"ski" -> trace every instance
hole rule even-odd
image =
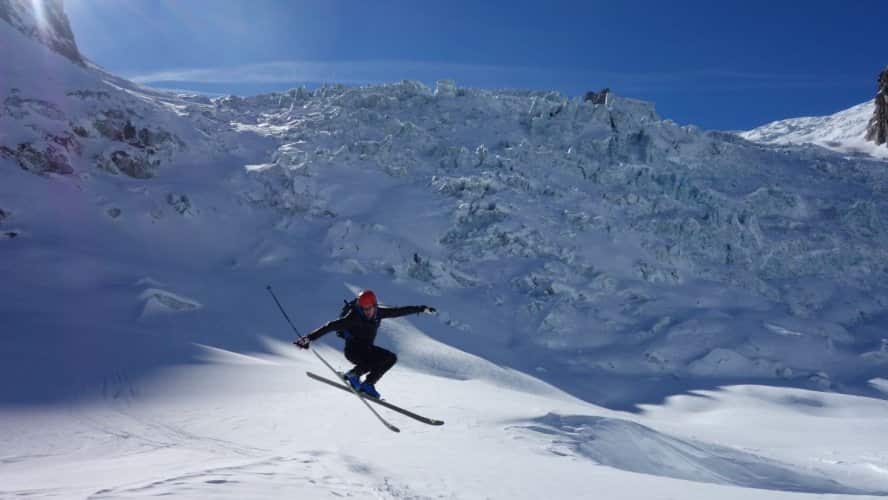
[[[320,376],[310,373],[307,374],[311,377],[352,393],[359,399],[378,420],[390,430],[394,432],[400,432],[400,429],[383,418],[367,401],[369,400],[422,422],[432,425],[443,425],[443,421],[429,419],[377,399],[368,397],[357,392],[349,385],[342,385]],[[274,293],[271,286],[267,284],[266,288],[273,298],[283,316],[301,341],[305,338],[293,324],[277,297]],[[311,349],[312,353],[339,378],[340,374],[315,350]]]
[[[374,409],[367,403],[367,398],[364,397],[356,391],[350,386],[342,388],[353,394],[378,418],[380,422],[393,432],[400,432],[400,429],[387,421]],[[326,366],[335,374],[338,376],[338,372],[322,357],[312,348],[312,351],[322,362]],[[322,380],[324,377],[315,376]]]
[[[369,396],[358,393],[348,385],[343,383],[339,383],[311,372],[305,372],[309,377],[316,380],[340,389],[347,392],[351,392],[356,394],[364,400],[374,403],[414,419],[418,421],[430,425],[437,426],[444,425],[443,421],[422,416],[383,400],[374,398]]]

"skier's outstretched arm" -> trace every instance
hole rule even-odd
[[[302,348],[308,348],[310,342],[316,340],[331,331],[341,330],[345,329],[346,321],[347,318],[341,318],[336,320],[330,321],[304,336],[294,341],[293,343]]]
[[[421,313],[426,312],[434,313],[437,310],[433,307],[423,305],[416,306],[390,307],[379,307],[378,310],[380,318],[392,318]]]

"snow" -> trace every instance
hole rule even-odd
[[[709,499],[858,498],[888,495],[887,269],[886,162],[805,145],[771,146],[661,120],[651,104],[614,95],[602,106],[548,92],[471,90],[443,80],[434,90],[413,82],[355,88],[335,86],[245,98],[172,95],[135,85],[88,64],[81,67],[0,21],[0,44],[16,48],[0,62],[0,146],[14,152],[26,141],[38,154],[67,136],[81,146],[64,150],[71,173],[53,171],[0,149],[0,234],[17,234],[0,239],[0,498],[134,498],[163,495],[179,498],[544,498]],[[385,320],[377,341],[398,354],[399,362],[377,387],[391,402],[447,423],[434,428],[380,408],[403,432],[391,434],[355,398],[305,377],[306,370],[329,376],[315,358],[290,344],[295,336],[265,289],[270,284],[302,334],[335,317],[343,300],[369,287],[388,305],[429,304],[440,313]],[[125,122],[153,137],[164,137],[144,178],[108,163],[115,150],[143,156],[153,143],[114,135]],[[339,339],[332,334],[312,345],[338,368],[346,368]]]
[[[405,430],[393,436],[349,396],[303,377],[304,369],[318,369],[312,357],[295,354],[251,360],[238,355],[206,365],[172,369],[141,385],[135,396],[125,392],[102,403],[77,405],[63,412],[30,409],[5,411],[1,421],[7,438],[0,475],[4,495],[135,498],[167,494],[179,498],[266,497],[291,494],[313,499],[330,495],[366,498],[586,498],[592,493],[610,498],[712,498],[804,498],[807,492],[831,497],[885,492],[885,403],[858,397],[744,386],[678,398],[643,415],[613,413],[556,393],[536,395],[477,380],[443,378],[401,367],[386,377],[386,385],[406,406],[445,419],[443,427],[428,427],[393,414],[388,416]],[[434,392],[412,391],[415,386],[434,388]]]
[[[851,155],[863,154],[884,159],[888,158],[888,145],[878,145],[864,139],[868,122],[873,115],[875,104],[870,100],[829,116],[794,118],[772,122],[739,134],[742,138],[766,144],[812,144]]]
[[[143,317],[154,314],[161,314],[195,310],[201,307],[200,303],[165,290],[149,288],[140,295],[140,299],[144,301]]]

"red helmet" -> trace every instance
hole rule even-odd
[[[357,302],[360,307],[365,308],[377,305],[377,300],[376,296],[374,292],[370,290],[364,290],[359,294],[357,298]]]

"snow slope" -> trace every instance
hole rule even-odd
[[[356,497],[371,498],[796,498],[888,495],[886,289],[885,163],[799,145],[775,148],[662,120],[650,104],[616,96],[601,106],[553,93],[464,89],[443,80],[434,90],[413,82],[356,88],[337,86],[244,98],[171,95],[134,85],[89,64],[82,66],[0,21],[0,43],[13,49],[0,65],[0,214],[0,497],[125,498],[164,495],[180,498]],[[391,401],[448,422],[439,429],[386,413],[404,432],[392,435],[352,397],[306,378],[306,369],[326,375],[314,357],[291,346],[293,335],[264,288],[271,284],[302,333],[336,316],[342,299],[372,287],[386,304],[434,304],[440,314],[384,321],[378,342],[399,354],[399,363],[378,387]],[[332,334],[315,344],[336,366],[346,367]]]
[[[5,438],[0,476],[0,496],[43,498],[141,498],[162,495],[178,498],[325,498],[329,496],[363,498],[628,498],[770,498],[865,498],[885,494],[886,403],[865,398],[802,391],[744,386],[679,397],[640,416],[610,412],[551,390],[536,395],[476,379],[462,381],[399,368],[386,378],[386,385],[401,403],[446,420],[444,427],[430,427],[390,413],[403,432],[392,435],[350,396],[303,377],[303,370],[317,370],[317,363],[280,345],[280,354],[256,356],[211,351],[207,365],[177,368],[143,383],[136,394],[49,411],[38,409],[7,410],[0,415],[0,428]]]
[[[888,158],[888,146],[883,145],[879,146],[864,139],[868,122],[873,115],[874,104],[871,100],[828,116],[794,118],[776,121],[739,134],[742,138],[766,144],[813,144],[833,150],[853,155],[864,154],[883,159]]]

